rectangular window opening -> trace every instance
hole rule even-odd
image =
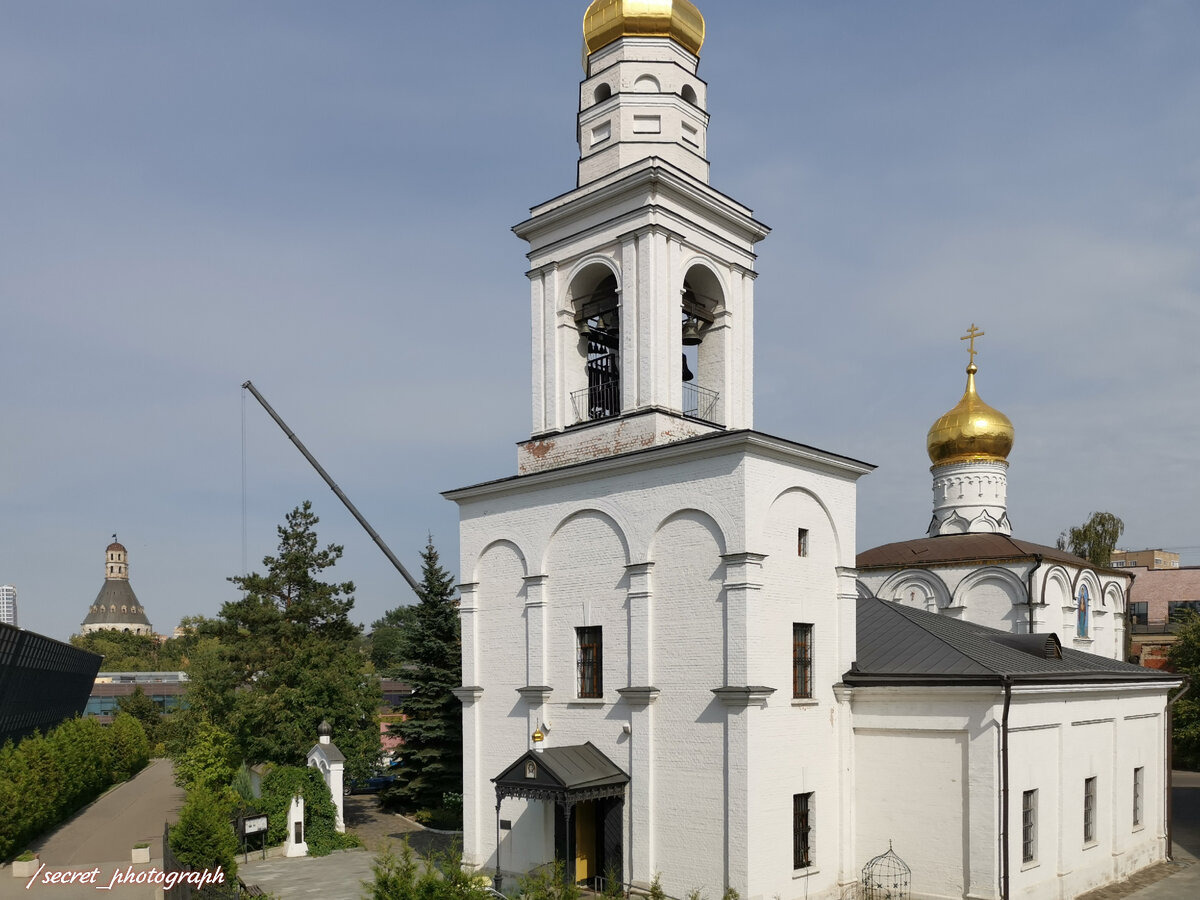
[[[812,648],[813,634],[813,625],[804,623],[793,623],[793,699],[811,699],[813,695],[812,687],[813,683],[812,671],[813,659]]]
[[[1143,824],[1144,770],[1143,766],[1134,768],[1133,787],[1133,814],[1132,823],[1134,827],[1139,827]]]
[[[812,792],[793,795],[793,869],[802,869],[810,867],[813,863],[813,836],[812,832],[813,800]]]
[[[809,553],[809,533],[807,529],[799,528],[798,531],[797,543],[798,557],[807,557]]]
[[[1037,855],[1037,797],[1038,791],[1035,789],[1022,792],[1022,860],[1026,863],[1036,861]]]
[[[602,671],[602,629],[598,626],[576,628],[577,637],[578,663],[578,697],[583,698],[603,698]]]
[[[1085,844],[1090,844],[1096,842],[1096,786],[1097,778],[1093,776],[1085,779],[1084,786],[1084,806],[1083,839]]]

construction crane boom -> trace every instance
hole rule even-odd
[[[421,593],[420,585],[404,566],[383,540],[300,440],[251,382],[249,379],[242,385],[243,389],[248,390],[278,425],[314,468],[349,511],[370,536],[419,597]]]

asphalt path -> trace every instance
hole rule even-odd
[[[151,886],[114,883],[112,878],[147,872],[154,867],[161,871],[163,862],[162,839],[164,822],[176,822],[183,799],[183,791],[174,784],[172,762],[162,759],[153,761],[134,778],[108,791],[58,828],[29,846],[38,854],[44,869],[27,888],[26,880],[13,877],[10,866],[0,870],[0,898],[35,897],[74,900],[78,898],[108,898],[112,900],[139,900],[163,896]],[[131,853],[134,843],[150,843],[151,860],[149,864],[131,865]],[[75,882],[70,884],[50,883],[49,878],[70,879],[74,873]]]

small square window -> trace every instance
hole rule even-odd
[[[799,557],[806,557],[809,555],[809,533],[807,529],[801,528],[798,531],[797,546]]]

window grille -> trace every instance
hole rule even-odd
[[[813,796],[812,792],[793,795],[793,869],[809,868],[813,864],[812,859],[813,842],[812,837]]]
[[[599,698],[603,696],[602,673],[602,629],[598,626],[577,628],[578,662],[578,697],[583,698]]]
[[[1132,823],[1134,827],[1140,827],[1143,823],[1144,767],[1137,767],[1134,769],[1133,788],[1133,814]]]
[[[1037,789],[1023,791],[1022,802],[1022,860],[1026,863],[1035,861],[1037,857]]]
[[[1095,842],[1096,802],[1096,777],[1085,778],[1084,789],[1084,808],[1083,837],[1085,845]]]
[[[812,698],[812,634],[813,628],[812,624],[794,623],[793,628],[793,698]]]

